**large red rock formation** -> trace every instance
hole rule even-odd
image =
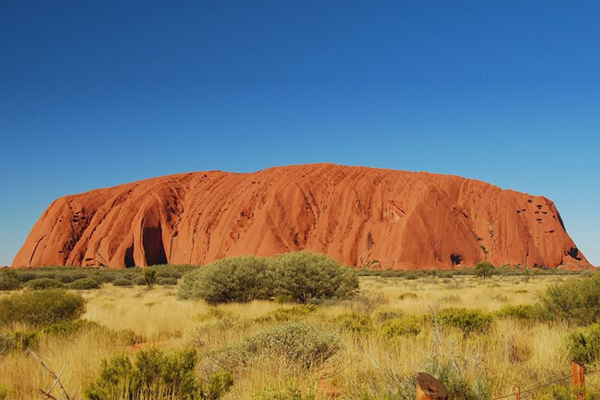
[[[486,259],[497,265],[516,265],[576,268],[591,267],[567,233],[555,205],[548,199],[499,188],[483,182],[452,176],[326,164],[314,164],[267,169],[254,173],[198,172],[161,177],[60,198],[52,203],[35,225],[13,263],[13,267],[55,265],[93,266],[102,265],[118,268],[166,263],[179,264],[204,264],[223,257],[252,254],[267,255],[305,249],[327,254],[348,265],[361,266],[368,264],[401,269],[455,268],[472,265]]]

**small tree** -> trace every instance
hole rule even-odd
[[[485,278],[489,278],[494,274],[495,268],[493,264],[488,261],[484,261],[477,263],[474,269],[474,273],[477,277],[485,279]]]
[[[156,281],[157,275],[156,271],[148,268],[146,268],[143,273],[144,279],[145,282],[148,288],[148,289],[152,289]]]

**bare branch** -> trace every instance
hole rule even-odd
[[[62,390],[67,400],[71,400],[71,399],[68,393],[60,381],[59,376],[54,373],[32,350],[28,348],[26,352],[33,356],[42,366],[53,378],[55,378],[56,382]],[[40,391],[41,392],[47,396],[52,399],[56,399],[48,393],[44,392],[41,388]],[[64,366],[63,369],[64,371]],[[62,370],[61,373],[62,375]]]

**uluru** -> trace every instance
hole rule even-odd
[[[588,268],[592,267],[568,234],[560,215],[553,202],[546,198],[503,189],[485,182],[449,175],[324,164],[310,164],[272,168],[252,173],[232,173],[217,171],[186,173],[150,179],[58,198],[44,211],[12,263],[12,267],[32,267],[53,265],[126,267],[162,264],[204,264],[225,257],[251,254],[265,256],[292,251],[307,250],[326,254],[347,265],[399,269],[454,269],[472,266],[486,259],[497,265],[560,268]]]

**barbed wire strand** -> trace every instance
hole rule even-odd
[[[521,395],[540,389],[556,383],[562,382],[573,377],[569,374],[555,380],[536,386],[525,389],[520,391]],[[494,398],[491,400],[498,400],[508,398],[516,395],[512,393],[510,394]],[[595,373],[600,372],[600,368],[595,370],[585,372],[586,376]]]

